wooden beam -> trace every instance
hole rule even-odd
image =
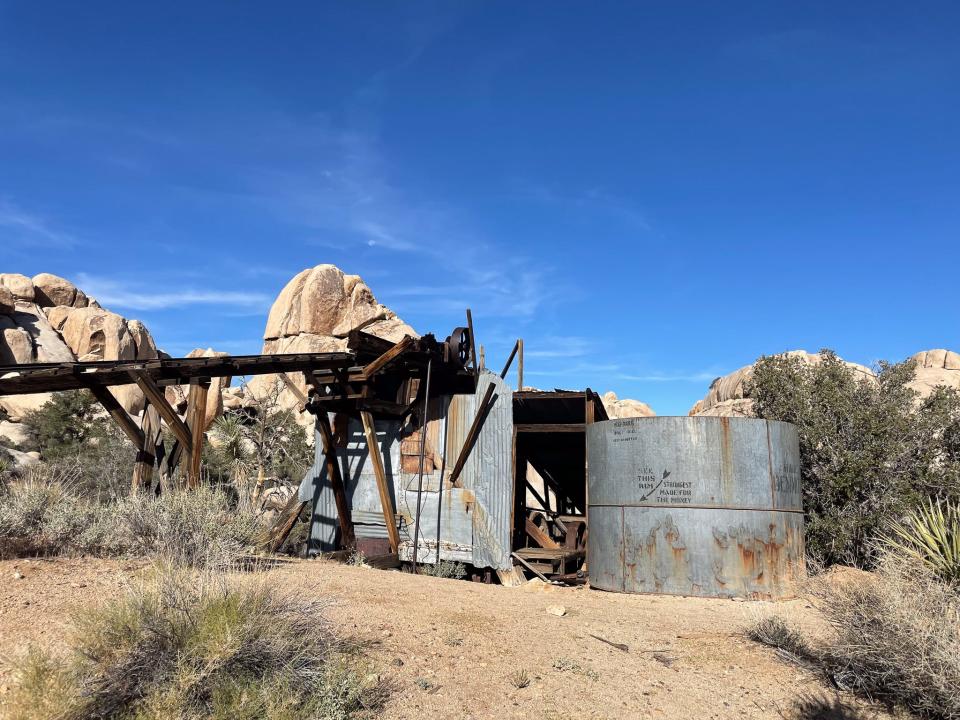
[[[327,475],[333,490],[341,533],[342,547],[349,549],[355,547],[355,537],[351,509],[346,496],[345,488],[336,454],[336,445],[327,413],[321,411],[317,416],[317,425],[320,432],[327,469]]]
[[[279,376],[286,387],[295,397],[300,405],[299,412],[303,412],[308,401],[306,396],[292,380],[287,373],[280,373]]]
[[[483,345],[480,345],[479,350],[479,366],[478,370],[481,371],[485,369],[485,350]]]
[[[385,352],[378,357],[363,368],[363,375],[364,379],[369,379],[379,372],[391,362],[405,352],[413,344],[413,338],[405,335],[402,339]]]
[[[132,481],[132,491],[136,492],[143,488],[150,489],[152,485],[153,469],[156,458],[156,444],[161,425],[161,419],[156,409],[148,402],[145,406],[142,423],[142,429],[144,436],[144,446],[142,450],[138,450],[135,463]]]
[[[560,545],[556,542],[545,532],[528,517],[525,520],[525,528],[527,535],[537,543],[539,547],[550,549],[559,549]]]
[[[524,358],[524,342],[522,338],[518,340],[518,382],[517,391],[523,391]]]
[[[138,450],[144,450],[144,434],[135,422],[119,403],[108,388],[97,385],[90,385],[89,389],[95,397],[106,410]]]
[[[186,425],[180,418],[175,409],[168,403],[162,390],[145,371],[131,371],[130,376],[137,384],[149,402],[156,410],[169,427],[185,450],[190,454],[192,447],[190,432]]]
[[[517,353],[519,348],[520,340],[517,340],[515,343],[500,375],[501,379],[505,379],[507,374],[514,359]]]
[[[396,522],[394,509],[388,486],[379,445],[377,440],[373,416],[369,411],[361,411],[361,417],[365,433],[369,457],[374,469],[388,536],[392,551],[398,554],[400,540]]]
[[[271,532],[268,547],[269,552],[274,553],[280,550],[296,523],[302,511],[307,504],[305,501],[299,501],[296,493],[290,499],[278,519],[278,523]]]
[[[583,433],[585,428],[584,423],[566,423],[542,424],[533,423],[529,424],[517,424],[516,427],[517,432],[524,433],[569,433],[576,432]]]
[[[549,583],[550,580],[538,570],[529,563],[515,552],[510,555],[523,566],[545,582]]]
[[[478,378],[478,361],[476,349],[477,346],[471,310],[467,307],[466,313],[469,335],[472,367],[473,367],[474,376]]]
[[[469,430],[450,476],[450,483],[456,487],[460,475],[478,436],[488,412],[490,401],[496,387],[494,383],[490,382],[481,401]]]
[[[187,481],[188,488],[197,488],[200,483],[201,461],[204,436],[207,397],[210,383],[209,378],[191,378],[187,412],[191,434],[191,451],[189,455],[189,461]]]

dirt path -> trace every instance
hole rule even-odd
[[[742,630],[771,606],[765,603],[614,594],[591,590],[532,585],[514,589],[339,565],[322,561],[296,561],[267,572],[270,582],[332,599],[327,615],[347,633],[372,641],[371,658],[397,688],[385,712],[388,718],[657,718],[782,718],[798,696],[826,691],[811,674],[779,660],[774,653],[743,638]],[[0,561],[0,655],[10,655],[34,641],[52,648],[61,646],[70,606],[108,597],[142,572],[143,563],[96,560]],[[814,611],[799,600],[781,605],[793,618],[811,617]],[[5,664],[0,664],[0,690],[11,681]],[[566,613],[562,618],[547,612],[548,606],[562,605]],[[529,680],[528,687],[516,688],[524,673]]]

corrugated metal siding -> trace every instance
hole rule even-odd
[[[503,569],[511,569],[511,521],[513,506],[513,420],[512,391],[497,375],[488,372],[481,376],[475,396],[475,406],[491,382],[495,385],[493,406],[487,417],[476,444],[463,469],[463,487],[474,494],[475,502],[473,517],[473,565]]]
[[[513,490],[512,445],[513,439],[512,392],[495,374],[483,374],[476,395],[456,395],[431,404],[431,412],[439,412],[442,417],[428,425],[429,435],[443,458],[433,472],[424,474],[418,554],[420,562],[435,562],[437,555],[437,532],[438,510],[440,523],[440,558],[487,567],[509,569]],[[337,451],[358,537],[382,538],[387,536],[373,469],[368,460],[361,423],[350,421],[348,447]],[[412,560],[417,497],[418,473],[401,473],[401,428],[397,421],[377,421],[376,429],[400,527],[400,559]],[[301,483],[300,499],[314,504],[311,538],[311,552],[336,550],[339,531],[334,497],[327,478],[321,440],[317,434],[315,460]],[[462,488],[451,488],[448,479],[474,417],[476,407],[490,382],[497,384],[496,400],[461,476]]]

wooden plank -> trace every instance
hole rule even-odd
[[[295,397],[300,405],[299,412],[303,412],[308,401],[307,397],[293,381],[287,373],[280,373],[279,376],[286,387]]]
[[[294,493],[281,515],[276,532],[272,534],[268,550],[272,553],[278,552],[283,545],[296,523],[301,513],[307,504],[305,501],[299,501]]]
[[[355,537],[351,509],[346,496],[345,488],[336,453],[336,445],[328,416],[324,411],[317,415],[317,425],[320,432],[327,469],[327,475],[330,481],[334,496],[337,509],[343,547],[349,549],[355,547]]]
[[[523,558],[519,556],[515,551],[510,555],[516,560],[523,566],[529,570],[545,582],[549,583],[551,581],[532,565]]]
[[[567,433],[576,432],[583,433],[585,428],[584,423],[571,423],[545,424],[518,424],[515,426],[520,433]]]
[[[522,338],[518,340],[518,385],[517,387],[518,391],[523,391],[524,360],[524,342]]]
[[[450,483],[456,487],[460,475],[478,436],[488,412],[490,400],[495,390],[495,385],[492,381],[488,386],[481,401],[469,430],[450,476]]]
[[[156,458],[156,444],[161,425],[161,419],[156,409],[148,401],[144,411],[142,423],[142,429],[144,436],[144,448],[138,451],[134,468],[132,482],[132,491],[136,492],[143,488],[150,489],[152,485],[153,469]]]
[[[200,483],[201,462],[204,437],[204,428],[207,398],[209,387],[209,379],[199,378],[191,380],[188,401],[188,416],[190,420],[191,441],[192,445],[189,460],[187,483],[188,487],[193,488],[198,487]]]
[[[369,379],[379,372],[391,362],[408,350],[413,343],[413,338],[405,335],[402,339],[370,363],[364,367],[363,372],[364,379]]]
[[[478,361],[476,347],[477,347],[471,310],[467,307],[466,314],[469,334],[471,359],[474,377],[478,377]]]
[[[97,385],[92,385],[88,388],[138,450],[144,450],[144,434],[135,422],[119,403],[108,388]]]
[[[176,411],[167,401],[163,392],[150,376],[144,370],[130,371],[130,376],[137,384],[152,407],[154,407],[161,417],[167,424],[177,439],[187,452],[191,452],[192,444],[190,433],[186,425],[180,418]]]
[[[398,553],[400,540],[395,517],[395,513],[388,486],[379,445],[376,435],[373,415],[367,411],[361,411],[361,417],[367,442],[369,458],[373,466],[382,507],[388,536],[392,552]]]
[[[560,545],[551,538],[538,526],[528,517],[525,520],[525,528],[527,535],[537,543],[541,548],[552,549],[559,549]]]
[[[500,375],[501,379],[505,379],[507,374],[514,359],[519,349],[520,341],[521,340],[517,340],[514,345]]]
[[[514,566],[509,570],[505,570],[497,569],[496,571],[501,583],[504,587],[520,587],[527,581],[518,567]]]

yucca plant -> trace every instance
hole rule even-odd
[[[906,517],[904,523],[894,522],[891,526],[892,535],[885,539],[886,544],[919,560],[943,580],[956,586],[960,586],[960,502],[953,503],[930,499],[927,505],[922,505]]]

